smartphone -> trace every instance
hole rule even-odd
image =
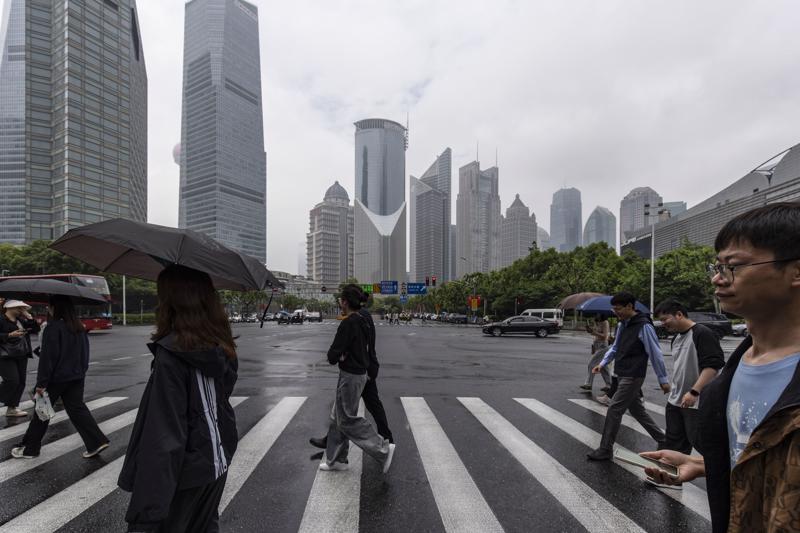
[[[665,472],[672,478],[678,478],[678,469],[676,466],[660,461],[643,457],[636,453],[625,450],[617,447],[614,452],[614,457],[623,462],[642,468],[657,468]]]

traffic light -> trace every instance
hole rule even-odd
[[[428,276],[426,276],[425,281],[425,287],[430,286],[430,277]]]
[[[436,282],[437,278],[436,276],[432,276],[432,286],[434,287],[436,286]]]

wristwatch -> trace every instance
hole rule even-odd
[[[695,397],[699,397],[700,393],[696,390],[692,388],[691,390],[690,388],[689,394],[690,394]]]

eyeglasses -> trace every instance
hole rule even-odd
[[[800,258],[788,258],[790,259],[785,259],[766,261],[744,264],[733,265],[720,263],[707,265],[706,269],[709,276],[713,279],[715,276],[720,275],[723,280],[730,283],[733,283],[735,270],[740,268],[759,265],[770,264],[800,260]]]

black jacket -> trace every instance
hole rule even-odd
[[[367,326],[367,351],[369,359],[369,365],[367,369],[368,376],[372,379],[376,379],[378,374],[380,365],[377,358],[376,351],[376,329],[370,312],[367,309],[363,308],[357,313],[365,319]]]
[[[648,355],[642,342],[639,338],[640,331],[647,324],[653,325],[649,316],[643,313],[637,313],[627,321],[616,342],[616,350],[614,368],[614,373],[620,377],[642,378],[646,376],[648,361]]]
[[[226,472],[238,443],[235,415],[229,399],[237,378],[237,359],[228,359],[221,348],[192,352],[183,352],[176,346],[174,337],[170,335],[148,345],[154,356],[150,378],[143,394],[118,482],[120,488],[133,493],[125,519],[130,525],[130,530],[141,531],[155,530],[168,515],[171,501],[176,490],[202,486],[213,482]]]
[[[42,335],[41,346],[39,358],[36,387],[46,388],[51,383],[60,383],[79,380],[84,378],[89,366],[89,346],[88,335],[86,331],[75,333],[69,330],[63,320],[50,320]]]
[[[362,375],[366,373],[370,365],[370,358],[368,352],[369,327],[366,319],[358,313],[352,313],[340,322],[333,342],[327,354],[328,361],[331,365],[338,364],[340,369],[349,373]]]
[[[27,357],[32,359],[32,346],[30,338],[30,334],[37,334],[40,330],[40,324],[34,319],[29,320],[22,318],[18,319],[18,321],[27,332],[24,337],[27,344]],[[19,329],[19,328],[16,322],[9,320],[1,308],[0,309],[0,343],[6,343],[9,339],[8,334]]]

